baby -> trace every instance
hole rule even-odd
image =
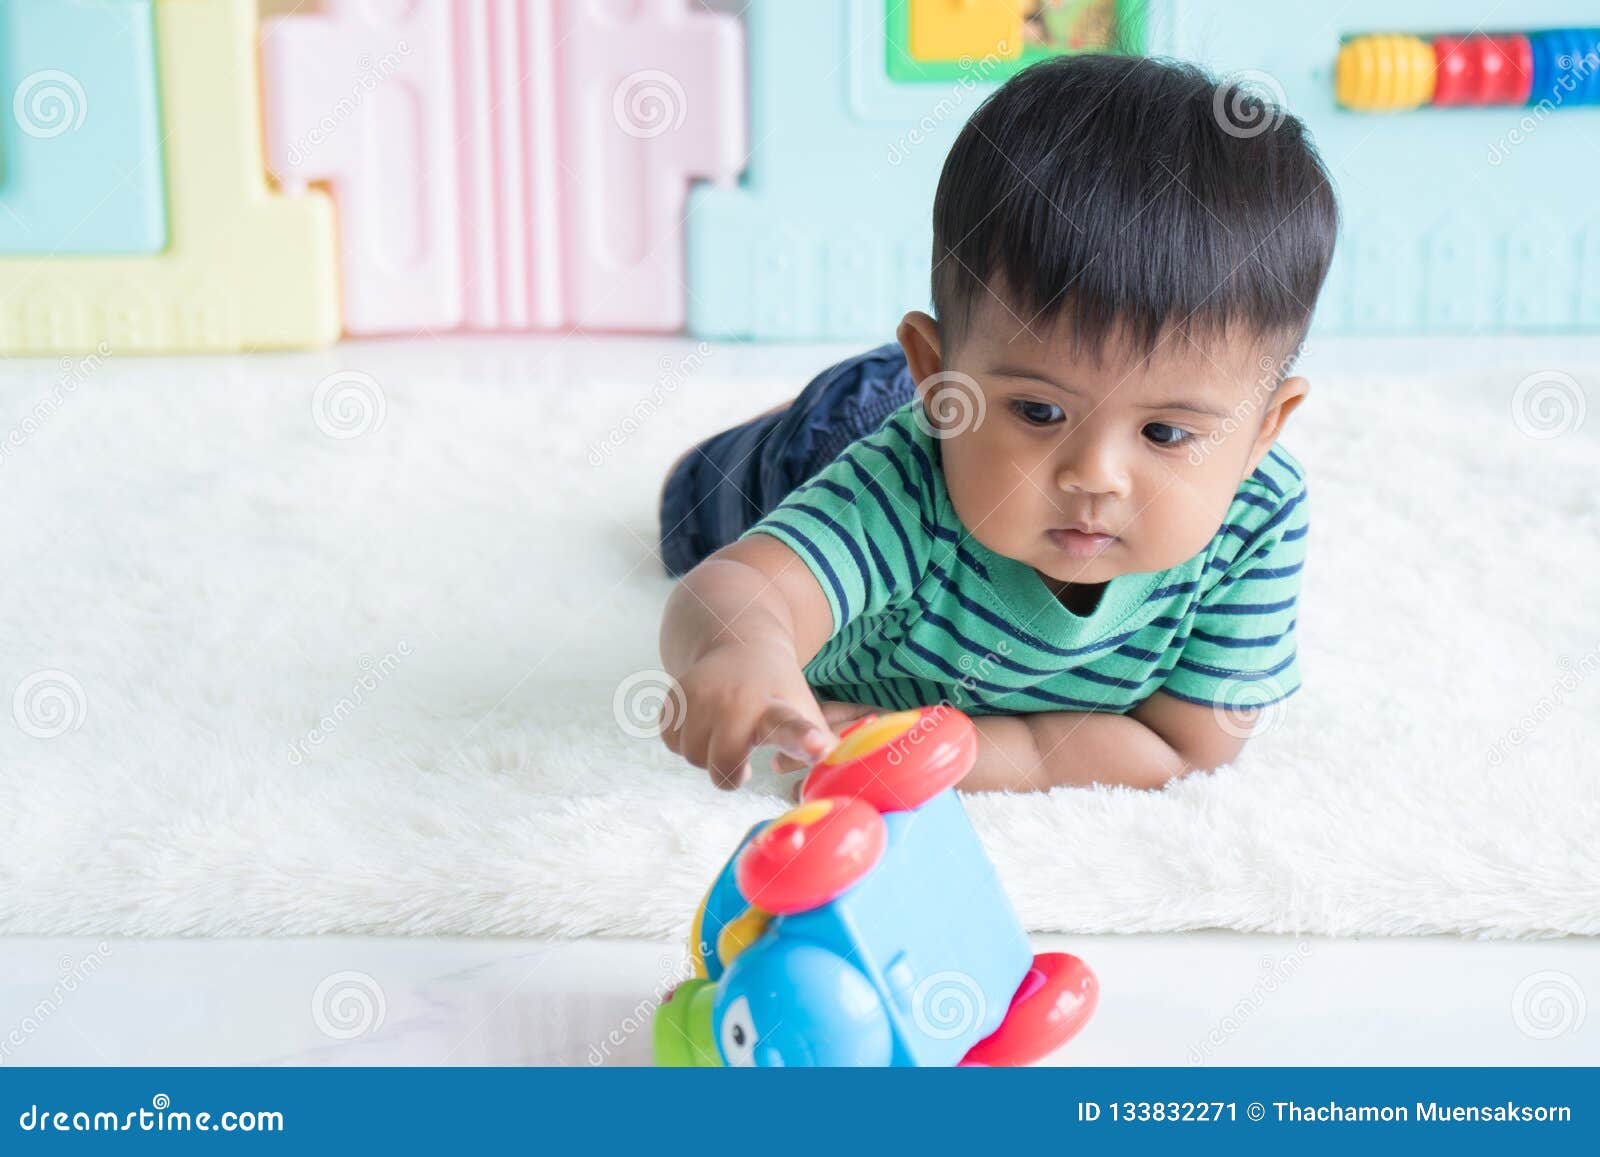
[[[980,749],[964,790],[1020,790],[1100,783],[1155,787],[1189,770],[1215,768],[1238,755],[1259,709],[1297,690],[1296,606],[1308,524],[1304,469],[1277,441],[1309,385],[1291,373],[1334,250],[1338,212],[1329,178],[1299,120],[1187,65],[1107,54],[1054,58],[1017,74],[976,111],[946,158],[933,207],[932,314],[910,311],[890,344],[826,369],[791,403],[710,438],[674,464],[661,495],[662,556],[670,573],[686,575],[668,600],[660,640],[664,668],[681,684],[683,709],[663,715],[663,741],[726,788],[745,781],[754,747],[775,745],[780,769],[807,767],[860,715],[948,702],[975,717]]]

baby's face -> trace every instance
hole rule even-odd
[[[958,517],[984,547],[1032,566],[1042,577],[1062,583],[1099,584],[1126,573],[1159,571],[1175,566],[1202,551],[1217,532],[1239,484],[1270,447],[1274,405],[1303,385],[1272,391],[1280,369],[1255,341],[1218,342],[1202,350],[1178,335],[1169,337],[1146,363],[1119,341],[1108,343],[1099,361],[1073,358],[1067,334],[1034,328],[1031,334],[996,301],[974,311],[971,327],[938,374],[921,378],[922,399],[939,434],[947,488]]]

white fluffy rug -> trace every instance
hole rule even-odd
[[[324,932],[678,935],[715,866],[748,824],[783,807],[770,778],[737,796],[718,793],[628,721],[652,686],[658,613],[670,587],[651,554],[661,470],[693,438],[790,395],[839,350],[779,350],[582,339],[346,345],[328,354],[247,359],[4,363],[0,384],[0,932],[242,935]],[[1498,369],[1400,374],[1380,344],[1313,351],[1314,393],[1287,442],[1312,469],[1313,535],[1302,622],[1306,687],[1237,765],[1151,794],[1095,789],[969,803],[1026,923],[1035,930],[1131,932],[1206,927],[1355,935],[1453,931],[1497,937],[1600,931],[1600,414],[1558,437],[1534,438],[1555,394],[1600,405],[1600,361],[1533,345]]]

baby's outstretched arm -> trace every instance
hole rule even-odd
[[[705,768],[719,787],[735,788],[750,775],[749,756],[754,747],[768,744],[810,761],[825,753],[836,741],[805,679],[802,668],[828,637],[832,618],[826,599],[807,569],[787,546],[766,535],[754,535],[723,547],[687,574],[668,600],[659,640],[664,668],[680,683],[681,702],[662,713],[662,737],[667,746],[696,766]]]
[[[1244,746],[1238,712],[1229,712],[1226,727],[1212,707],[1190,703],[1159,692],[1127,714],[1054,712],[1014,716],[987,716],[975,718],[980,740],[977,763],[960,786],[968,791],[1023,791],[1099,783],[1153,789],[1188,771],[1217,767],[1232,760]]]

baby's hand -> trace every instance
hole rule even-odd
[[[771,745],[806,767],[837,743],[792,651],[778,643],[733,643],[707,652],[678,679],[684,697],[681,710],[662,713],[661,735],[667,746],[695,766],[707,768],[715,785],[730,790],[743,784],[750,776],[749,756],[755,747]]]

